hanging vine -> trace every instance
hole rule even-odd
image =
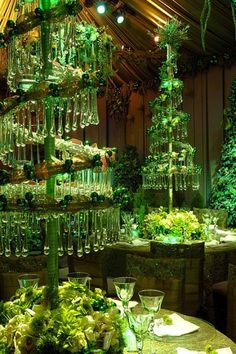
[[[233,20],[234,24],[235,36],[235,41],[236,39],[236,16],[235,12],[236,8],[236,0],[230,0],[231,2],[231,7]]]
[[[201,34],[201,38],[202,46],[205,52],[205,40],[208,22],[209,19],[211,14],[212,0],[204,0],[204,3],[200,18]],[[235,36],[235,41],[236,39],[236,0],[229,0],[229,1],[231,5],[232,19],[233,17]]]
[[[210,17],[211,11],[211,0],[204,0],[204,4],[201,15],[200,19],[201,31],[201,38],[202,46],[205,52],[205,38],[207,27],[208,21]]]

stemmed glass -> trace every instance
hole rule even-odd
[[[68,281],[75,281],[79,283],[80,285],[85,286],[88,284],[86,283],[90,281],[90,279],[91,279],[89,274],[85,272],[70,272],[72,273],[68,273]]]
[[[20,288],[25,288],[31,286],[35,288],[39,287],[38,286],[39,280],[39,275],[37,274],[23,274],[18,277],[18,281],[20,286]]]
[[[134,292],[134,288],[136,280],[136,278],[130,277],[118,277],[113,279],[113,283],[114,283],[117,295],[120,300],[121,300],[124,311],[128,309],[129,300],[132,298]]]
[[[165,294],[163,291],[152,289],[145,289],[147,290],[143,290],[139,291],[139,297],[142,305],[145,310],[150,314],[151,318],[150,332],[152,332],[154,324],[154,318],[156,314],[160,311],[161,307]]]
[[[128,322],[130,329],[134,332],[136,339],[136,346],[139,354],[143,353],[142,348],[143,350],[143,340],[144,336],[148,331],[152,320],[152,316],[139,310],[138,312],[136,308],[135,307],[132,311],[128,310],[125,313],[126,317],[127,315]]]

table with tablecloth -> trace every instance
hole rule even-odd
[[[151,339],[151,340],[146,337],[144,341],[144,354],[150,354],[150,348],[155,349],[155,354],[176,354],[176,347],[182,347],[190,350],[199,351],[203,351],[207,345],[211,345],[215,349],[230,347],[232,352],[236,354],[236,344],[230,339],[226,336],[215,329],[212,325],[205,321],[195,317],[180,314],[183,318],[199,326],[199,330],[195,332],[191,333],[178,337],[164,337],[160,340],[161,339]],[[160,318],[164,314],[170,314],[170,311],[166,310],[161,310],[159,314]],[[135,352],[130,352],[128,353],[132,354]],[[124,352],[127,353],[127,351]]]

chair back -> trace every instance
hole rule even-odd
[[[230,264],[229,263],[228,270],[228,279],[227,300],[227,336],[231,338],[232,340],[236,342],[236,290],[236,265]]]
[[[128,254],[127,255],[126,262],[127,270],[127,274],[136,278],[137,279],[135,287],[135,296],[138,300],[138,291],[145,289],[153,289],[165,291],[165,295],[163,303],[163,307],[170,310],[182,312],[183,311],[184,297],[184,287],[185,265],[185,260],[179,259],[174,260],[166,259],[149,258]]]
[[[161,242],[151,241],[150,248],[152,256],[156,258],[168,258],[172,261],[179,259],[184,259],[186,264],[185,268],[184,287],[184,300],[183,313],[190,315],[198,315],[201,309],[203,298],[204,265],[204,242],[195,242],[188,244],[168,244]]]

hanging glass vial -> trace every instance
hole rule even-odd
[[[200,185],[199,176],[199,174],[195,172],[195,173],[192,174],[192,189],[194,190],[198,190]]]

